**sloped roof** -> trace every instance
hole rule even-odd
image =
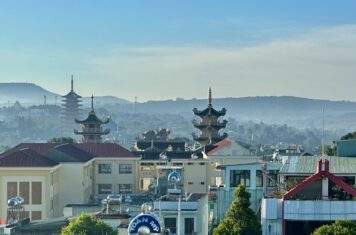
[[[212,150],[211,148],[207,153],[208,156],[211,155],[216,152],[222,149],[227,146],[231,145],[233,143],[230,139],[226,138],[222,140],[212,146]]]
[[[59,144],[53,143],[21,143],[1,154],[0,156],[4,156],[17,151],[23,149],[27,148],[39,153],[43,154],[44,153],[58,145]]]
[[[90,153],[78,148],[71,144],[61,144],[63,145],[59,145],[52,149],[47,152],[46,155],[47,156],[51,159],[60,162],[85,162],[89,161],[94,158],[94,155],[90,154]]]
[[[316,170],[317,163],[321,158],[318,156],[290,156],[286,162],[282,167],[279,174],[314,174]],[[356,158],[348,157],[350,158],[342,157],[330,156],[326,156],[322,158],[329,160],[330,164],[330,172],[336,174],[356,174]]]
[[[59,164],[58,162],[49,159],[45,156],[37,152],[32,150],[32,149],[27,148],[25,149],[21,149],[13,152],[1,157],[0,160],[0,167],[52,167]]]
[[[79,144],[74,144],[74,146],[87,152],[91,154],[96,157],[135,157],[135,155],[125,148],[119,145],[120,144],[106,143],[83,143]]]
[[[75,122],[77,123],[84,124],[82,123],[91,124],[107,124],[109,122],[109,118],[99,119],[96,115],[94,111],[90,111],[88,116],[87,118],[82,120],[75,118]]]

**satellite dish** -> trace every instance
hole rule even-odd
[[[176,185],[177,184],[181,181],[181,177],[180,173],[176,172],[178,171],[175,171],[171,172],[168,176],[168,181],[172,184]]]
[[[165,152],[161,152],[163,153],[160,153],[159,158],[163,160],[167,159],[167,154]]]
[[[195,153],[194,152],[191,156],[191,159],[195,160],[199,158],[197,154]]]

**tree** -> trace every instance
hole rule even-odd
[[[76,140],[71,137],[55,137],[50,139],[46,142],[51,143],[57,143],[59,144],[64,143],[62,144],[67,143],[76,143]]]
[[[350,133],[352,132],[348,133],[340,138],[342,139],[340,140],[343,140],[356,139],[356,132],[354,132]]]
[[[236,198],[232,203],[228,211],[227,212],[225,217],[220,223],[213,233],[215,235],[259,235],[262,233],[261,229],[261,225],[257,218],[252,209],[249,208],[250,204],[250,193],[247,192],[245,185],[239,185],[239,187],[235,190],[234,194]]]
[[[87,214],[82,213],[82,214],[70,222],[67,226],[62,228],[61,233],[61,235],[100,235],[104,234],[111,235],[117,234],[112,228],[112,227],[106,224],[101,220]]]
[[[345,235],[356,234],[356,222],[349,220],[338,220],[332,224],[326,225],[324,225],[314,230],[313,235]]]

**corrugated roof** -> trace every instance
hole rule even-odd
[[[45,156],[41,154],[30,149],[26,148],[27,149],[23,149],[15,151],[6,155],[1,158],[0,159],[0,167],[52,167],[58,164],[60,164],[59,163],[49,159]]]
[[[290,156],[286,162],[282,167],[279,174],[312,174],[316,172],[317,167],[317,163],[321,158],[317,156]],[[330,172],[336,174],[356,174],[356,158],[350,158],[331,156],[327,156],[323,159],[328,159],[329,161]]]

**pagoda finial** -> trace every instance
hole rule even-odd
[[[209,87],[209,94],[208,101],[209,103],[208,104],[210,108],[212,105],[212,96],[211,87]]]
[[[71,75],[71,90],[72,92],[74,88],[73,81],[73,75]]]
[[[91,99],[91,112],[94,112],[94,108],[93,101],[94,97],[92,94]]]

